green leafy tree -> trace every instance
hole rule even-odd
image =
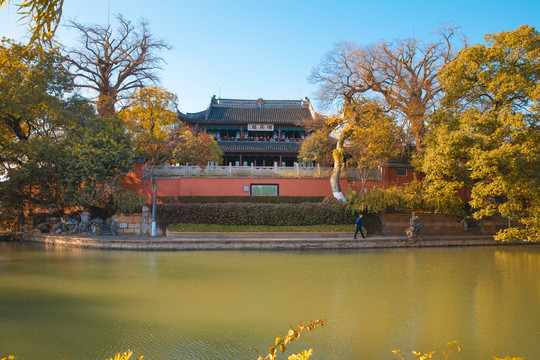
[[[72,76],[62,67],[63,59],[56,50],[44,51],[3,38],[0,44],[0,179],[0,204],[3,219],[8,223],[15,217],[19,217],[22,212],[32,206],[46,206],[60,200],[60,192],[57,186],[57,170],[54,166],[56,157],[61,151],[60,145],[65,140],[65,134],[72,126],[73,113],[84,111],[84,101],[77,97],[67,98],[66,94],[72,89]]]
[[[309,135],[302,143],[299,153],[298,158],[302,163],[308,164],[313,162],[321,166],[330,166],[333,161],[333,151],[336,147],[337,140],[330,135],[328,131],[318,130]]]
[[[128,138],[118,120],[108,125],[96,121],[93,109],[86,100],[76,96],[70,97],[65,96],[73,89],[73,79],[63,66],[65,59],[55,50],[44,51],[3,39],[0,48],[0,172],[2,179],[0,186],[0,204],[4,218],[19,216],[24,210],[56,206],[59,210],[73,206],[86,206],[95,201],[96,188],[125,166],[126,159],[130,159],[132,155],[126,155],[130,149],[124,140]]]
[[[52,50],[45,52],[26,46],[4,38],[0,44],[0,173],[6,171],[11,167],[21,165],[27,157],[25,153],[28,141],[38,137],[45,136],[52,138],[59,137],[70,121],[66,114],[66,107],[75,105],[76,99],[64,100],[65,94],[72,89],[72,77],[63,67],[63,59],[57,51]],[[69,101],[75,102],[70,106]]]
[[[80,124],[64,131],[63,136],[54,138],[43,136],[28,140],[25,153],[26,160],[19,165],[8,170],[4,180],[0,184],[0,206],[2,210],[3,222],[8,225],[19,214],[30,209],[44,209],[53,207],[60,212],[67,208],[112,207],[114,199],[106,195],[118,174],[128,170],[131,164],[132,152],[129,138],[118,119],[106,119],[99,117],[90,117]]]
[[[9,169],[0,183],[0,222],[4,228],[12,228],[17,226],[17,220],[26,210],[39,208],[44,209],[57,205],[61,206],[62,198],[62,191],[59,179],[61,175],[61,171],[56,165],[61,153],[61,147],[56,139],[43,137],[33,139],[26,143],[27,147],[25,155],[29,158],[18,166]]]
[[[446,93],[444,100],[447,109],[444,117],[448,120],[437,123],[433,130],[433,136],[424,169],[434,189],[439,187],[443,193],[450,193],[462,185],[472,185],[471,206],[476,210],[475,217],[482,217],[499,214],[506,217],[519,220],[521,227],[500,231],[496,237],[500,240],[521,240],[540,241],[540,130],[539,126],[540,106],[540,35],[534,27],[524,25],[516,30],[485,35],[486,44],[478,44],[460,52],[455,60],[441,71],[441,81]],[[449,181],[447,186],[442,185],[442,181]]]
[[[114,200],[110,197],[103,197],[113,185],[117,176],[127,171],[131,167],[133,154],[130,137],[125,130],[122,120],[115,117],[103,118],[95,116],[86,120],[78,126],[71,130],[67,139],[62,156],[58,163],[62,166],[61,180],[64,190],[63,194],[64,202],[70,201],[70,205],[86,208],[90,206],[111,206]]]

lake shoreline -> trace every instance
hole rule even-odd
[[[353,240],[353,232],[327,233],[286,233],[282,232],[264,233],[249,232],[241,233],[168,232],[167,236],[104,236],[60,235],[25,233],[15,236],[16,241],[31,243],[38,243],[54,247],[72,247],[92,249],[117,250],[164,251],[215,250],[317,250],[364,249],[391,248],[448,247],[463,246],[504,246],[527,245],[540,245],[540,243],[523,242],[505,242],[495,241],[492,235],[478,235],[474,234],[458,235],[425,235],[422,240],[411,243],[406,236],[370,235],[365,239]]]

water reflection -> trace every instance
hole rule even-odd
[[[489,359],[493,356],[524,356],[527,360],[540,358],[540,352],[535,343],[540,336],[540,292],[538,284],[540,269],[540,247],[495,248],[410,249],[334,252],[109,252],[74,249],[55,250],[10,244],[0,244],[0,354],[14,353],[25,359],[99,359],[129,348],[148,359],[255,359],[257,355],[247,349],[254,347],[264,351],[273,341],[279,330],[287,330],[288,323],[326,318],[329,324],[304,337],[291,351],[314,348],[314,359],[335,359],[358,358],[390,359],[394,348],[404,351],[441,349],[447,341],[458,340],[464,349],[463,358]]]

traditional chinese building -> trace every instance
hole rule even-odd
[[[308,99],[302,100],[254,100],[218,99],[214,96],[206,110],[195,113],[185,113],[178,112],[179,119],[196,131],[205,131],[214,136],[224,154],[224,165],[285,166],[292,166],[296,163],[302,141],[307,135],[305,124],[313,120],[319,115],[315,113]]]

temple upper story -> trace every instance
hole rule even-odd
[[[267,100],[219,99],[214,96],[206,110],[195,113],[178,113],[179,118],[186,123],[194,125],[221,124],[274,124],[302,125],[306,122],[314,120],[317,116],[308,99],[302,100]]]
[[[308,134],[306,124],[314,121],[321,116],[314,111],[309,100],[269,100],[221,99],[213,96],[209,105],[206,110],[194,113],[186,113],[178,112],[178,118],[195,131],[204,131],[213,136],[224,153],[224,164],[266,166],[270,165],[291,166],[296,163],[302,141]]]

